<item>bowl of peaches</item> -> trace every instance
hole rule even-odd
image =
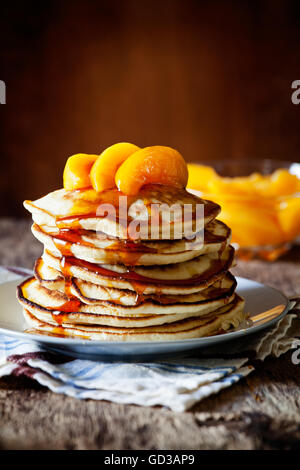
[[[222,209],[219,219],[232,228],[232,242],[235,246],[239,257],[245,260],[257,258],[273,261],[288,251],[300,236],[300,163],[275,160],[253,160],[235,160],[220,162],[216,162],[212,165],[191,163],[188,165],[189,171],[188,187],[190,191],[202,196],[219,204]]]

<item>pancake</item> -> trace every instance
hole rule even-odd
[[[179,187],[154,184],[141,186],[138,196],[127,196],[115,188],[97,192],[91,188],[72,190],[59,189],[35,201],[25,201],[24,206],[32,215],[33,220],[32,233],[44,246],[43,256],[35,262],[34,276],[19,284],[17,291],[17,298],[23,309],[24,317],[32,332],[39,334],[67,336],[102,341],[165,341],[195,338],[225,331],[232,326],[238,326],[244,318],[244,301],[235,293],[236,279],[228,272],[234,261],[234,249],[230,244],[231,230],[216,218],[220,211],[220,206],[210,201],[204,200]]]
[[[77,300],[69,300],[67,296],[63,293],[58,291],[50,290],[44,287],[33,277],[23,282],[18,288],[17,294],[18,299],[22,306],[33,313],[39,318],[39,315],[48,315],[55,323],[69,323],[74,324],[78,323],[109,324],[118,325],[121,320],[126,323],[127,317],[129,325],[137,319],[140,321],[144,316],[151,315],[150,322],[154,316],[161,316],[161,322],[164,323],[168,315],[170,322],[175,321],[179,318],[186,318],[190,316],[198,316],[205,315],[215,310],[220,308],[233,300],[234,296],[234,292],[228,292],[218,298],[201,301],[197,302],[164,304],[157,303],[152,299],[147,299],[142,301],[136,305],[131,306],[125,305],[120,305],[107,301],[101,301],[89,305]],[[46,317],[42,319],[49,321]]]
[[[33,235],[43,244],[45,248],[57,256],[65,254],[94,263],[134,265],[157,265],[172,264],[187,261],[204,254],[220,251],[226,247],[230,241],[230,230],[222,223],[218,221],[213,221],[208,226],[204,234],[204,245],[202,235],[190,242],[188,240],[135,243],[133,242],[129,247],[126,241],[109,238],[103,239],[97,236],[97,232],[85,231],[88,235],[79,235],[67,230],[58,233],[52,232],[48,233],[48,229],[42,228],[33,223],[32,230]]]
[[[69,272],[73,277],[99,285],[121,289],[127,289],[139,292],[145,294],[188,294],[197,292],[208,287],[219,279],[223,278],[233,262],[234,256],[234,249],[230,246],[220,254],[214,253],[208,255],[204,255],[187,262],[156,267],[134,267],[132,271],[126,272],[125,266],[119,265],[100,266],[84,262],[74,258],[69,259]],[[43,263],[61,273],[62,271],[61,262],[60,258],[56,257],[47,250],[42,254]]]
[[[136,275],[155,281],[169,282],[172,283],[175,281],[187,281],[192,282],[192,278],[201,276],[214,266],[213,265],[226,260],[233,259],[234,253],[233,247],[229,246],[222,252],[211,253],[206,255],[201,255],[188,261],[167,265],[135,266],[129,268],[122,264],[101,264],[101,267],[110,272],[114,276],[118,276],[136,279]]]
[[[203,235],[202,231],[191,239],[165,240],[125,240],[106,235],[101,232],[97,232],[90,230],[81,229],[77,230],[67,229],[60,229],[57,227],[51,227],[44,225],[41,227],[35,224],[41,231],[54,237],[58,236],[60,240],[72,243],[76,243],[103,249],[125,252],[129,251],[145,254],[165,254],[180,253],[191,249],[198,246],[202,241]],[[204,235],[204,245],[202,249],[206,252],[212,252],[219,251],[225,243],[229,243],[231,236],[231,231],[229,227],[219,220],[214,220],[205,226]]]
[[[193,317],[166,324],[137,328],[126,328],[106,326],[82,325],[78,326],[56,327],[46,322],[40,320],[25,308],[24,315],[28,326],[34,330],[26,330],[31,333],[43,334],[44,333],[56,335],[75,337],[83,339],[106,341],[163,341],[191,339],[216,334],[228,330],[231,326],[236,327],[244,320],[245,316],[243,312],[244,305],[244,301],[236,294],[232,302],[209,315],[198,317]]]
[[[25,201],[24,206],[32,215],[34,221],[37,225],[52,227],[92,230],[123,239],[130,239],[136,237],[140,239],[180,239],[191,236],[199,231],[216,217],[220,211],[220,206],[210,201],[203,200],[185,190],[156,184],[144,186],[137,196],[125,196],[116,189],[108,190],[99,193],[92,189],[68,191],[64,189],[57,190],[35,201]],[[161,212],[157,213],[157,207],[153,208],[152,204],[161,205]]]
[[[76,278],[72,278],[71,289],[71,294],[79,299],[84,303],[91,304],[96,303],[100,300],[104,300],[123,305],[136,305],[140,300],[140,296],[134,291],[101,286],[85,281]],[[182,303],[196,302],[218,298],[231,290],[232,293],[236,287],[236,281],[233,275],[227,273],[223,278],[204,290],[190,294],[184,295],[142,295],[142,297],[147,299],[151,298],[159,303],[166,304],[184,302]],[[35,263],[35,276],[39,283],[45,287],[52,290],[57,290],[64,293],[66,289],[64,278],[55,270],[46,266],[41,258]]]

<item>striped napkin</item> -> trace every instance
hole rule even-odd
[[[178,412],[185,411],[206,397],[234,384],[254,370],[253,366],[249,363],[249,357],[262,360],[271,355],[278,357],[293,347],[299,346],[299,340],[294,339],[300,335],[299,321],[294,309],[274,327],[252,338],[231,342],[221,347],[205,350],[205,357],[201,351],[188,358],[139,363],[113,362],[104,362],[75,359],[43,350],[37,343],[18,339],[0,334],[0,376],[10,375],[30,377],[54,392],[80,399],[106,400],[112,402],[150,406],[161,405]],[[0,268],[0,283],[15,279],[31,272],[14,268]]]

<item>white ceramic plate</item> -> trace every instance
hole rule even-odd
[[[238,283],[237,292],[246,299],[245,311],[249,313],[254,322],[247,322],[237,330],[218,335],[194,339],[150,342],[115,342],[89,341],[81,339],[65,338],[24,333],[25,326],[21,307],[16,300],[16,287],[22,280],[11,281],[0,285],[0,333],[23,339],[32,340],[40,344],[43,348],[57,351],[72,356],[90,359],[119,360],[140,360],[160,358],[167,355],[183,355],[188,353],[192,350],[217,345],[222,349],[224,343],[254,333],[275,323],[289,311],[292,305],[282,293],[270,287],[244,278],[237,278]]]

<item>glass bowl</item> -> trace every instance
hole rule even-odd
[[[240,258],[247,260],[257,257],[269,261],[275,260],[281,255],[289,250],[292,244],[300,236],[300,163],[267,159],[260,160],[256,159],[248,160],[216,161],[212,163],[189,164],[190,179],[188,185],[188,189],[204,198],[217,202],[223,208],[218,218],[227,224],[232,230],[232,243],[235,247]],[[298,179],[294,178],[289,175],[296,175]],[[213,169],[217,172],[216,179]],[[284,172],[277,171],[284,169]],[[203,165],[207,165],[206,169]]]

